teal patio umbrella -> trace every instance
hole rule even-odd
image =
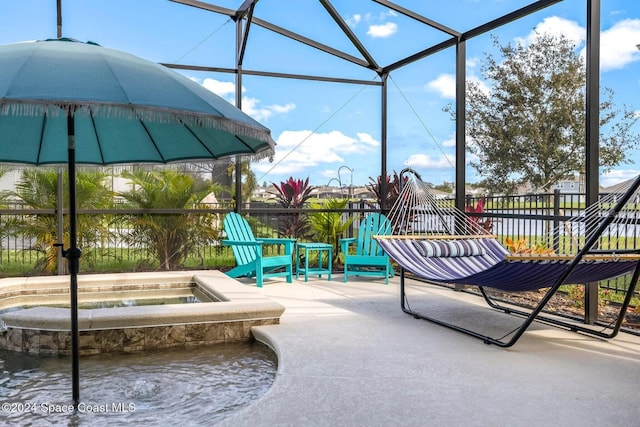
[[[79,340],[77,304],[77,277],[81,252],[77,245],[75,187],[75,169],[77,164],[106,165],[141,163],[165,163],[183,161],[212,161],[239,156],[257,159],[272,155],[275,144],[268,129],[229,103],[190,79],[163,66],[126,53],[71,39],[53,39],[42,41],[18,43],[0,46],[0,162],[36,165],[67,164],[69,176],[69,191],[70,247],[63,252],[67,259],[70,277],[72,353],[72,395],[75,406],[79,401]]]

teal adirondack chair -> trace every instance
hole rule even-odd
[[[385,277],[385,284],[388,284],[388,279],[395,274],[389,258],[383,251],[376,241],[372,236],[379,235],[387,235],[391,234],[392,228],[391,223],[385,215],[377,213],[373,213],[366,216],[361,222],[358,231],[358,237],[340,239],[341,250],[344,256],[344,282],[347,282],[349,275],[370,276]]]
[[[222,245],[231,246],[237,266],[225,274],[233,278],[244,276],[256,278],[257,287],[262,287],[264,278],[286,276],[287,283],[292,283],[293,272],[292,263],[292,256],[296,239],[264,238],[256,239],[247,221],[239,214],[233,212],[226,215],[223,223],[226,239],[222,241]],[[284,245],[284,254],[275,256],[263,257],[263,244]]]

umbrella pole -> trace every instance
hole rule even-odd
[[[69,217],[70,245],[69,249],[65,251],[64,255],[67,259],[68,266],[70,274],[70,291],[71,331],[72,369],[72,397],[76,411],[79,403],[79,337],[78,314],[78,292],[77,275],[79,271],[79,260],[81,255],[81,251],[77,246],[77,239],[76,196],[75,147],[75,134],[73,113],[71,111],[68,116],[68,156],[69,202]]]

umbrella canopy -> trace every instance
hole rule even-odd
[[[72,380],[72,395],[75,407],[79,405],[79,343],[77,281],[81,252],[77,245],[75,189],[75,163],[102,165],[133,163],[164,163],[188,160],[215,160],[237,156],[258,158],[271,155],[275,144],[269,130],[227,102],[191,80],[167,68],[122,52],[104,48],[94,43],[83,43],[70,39],[57,39],[0,46],[0,162],[40,165],[66,163],[69,171],[69,223],[70,247],[62,252],[67,259],[70,277]]]
[[[82,43],[70,38],[0,45],[0,162],[42,165],[67,163],[67,117],[70,113],[74,118],[77,163],[102,165],[130,163],[163,163],[187,160],[213,160],[237,155],[260,158],[272,155],[274,144],[268,129],[226,101],[190,79],[168,68],[123,52],[102,47],[94,43]]]

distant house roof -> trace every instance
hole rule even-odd
[[[376,197],[374,192],[369,189],[365,187],[356,187],[355,189],[354,187],[352,194],[355,196],[366,198],[374,198]]]
[[[429,193],[435,197],[438,198],[450,197],[454,194],[450,193],[439,190],[433,188],[429,188]]]

